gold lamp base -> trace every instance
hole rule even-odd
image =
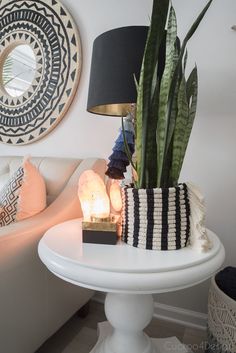
[[[111,221],[110,218],[105,220],[103,219],[94,219],[90,221],[84,221],[82,222],[82,226],[83,242],[85,243],[104,244],[111,245],[115,245],[117,242],[118,238],[118,234],[117,229],[118,229],[118,225],[115,221]]]

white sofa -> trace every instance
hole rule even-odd
[[[37,246],[40,239],[47,229],[54,225],[63,221],[81,216],[80,204],[77,196],[78,180],[81,173],[87,169],[93,169],[104,178],[106,164],[104,160],[88,159],[84,160],[32,157],[32,162],[36,165],[46,181],[48,206],[43,212],[31,218],[0,228],[0,353],[34,353],[37,348],[61,326],[82,306],[91,298],[93,292],[64,282],[51,274],[41,262],[37,253]],[[0,187],[20,165],[23,157],[0,157]]]

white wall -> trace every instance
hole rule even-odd
[[[220,236],[226,248],[226,263],[231,265],[236,266],[235,254],[236,250],[236,186],[236,99],[236,32],[232,31],[231,27],[236,21],[236,0],[214,0],[206,16],[188,47],[190,56],[189,63],[197,62],[200,82],[198,112],[182,172],[182,180],[192,180],[201,187],[205,194],[208,208],[207,217],[207,225]],[[188,290],[160,296],[160,301],[202,312],[206,311],[206,294],[208,282]],[[173,0],[178,15],[179,33],[185,33],[196,14],[206,4],[206,0]]]
[[[199,70],[200,90],[198,113],[183,169],[182,180],[192,180],[201,186],[206,196],[208,208],[208,226],[220,236],[226,248],[227,254],[227,263],[236,266],[235,254],[236,220],[235,214],[236,208],[236,158],[235,154],[236,148],[235,136],[236,127],[236,33],[229,28],[236,23],[236,0],[215,0],[196,34],[189,45],[189,64],[193,65],[196,60]],[[120,123],[118,118],[99,117],[86,113],[86,106],[91,55],[93,40],[98,34],[115,27],[130,25],[142,25],[149,24],[152,0],[63,0],[79,25],[83,48],[83,70],[77,95],[67,115],[55,130],[43,139],[31,145],[18,147],[1,145],[0,150],[0,155],[25,155],[23,154],[75,157],[87,157],[92,156],[107,157],[110,153]],[[207,283],[197,287],[177,293],[161,295],[158,300],[165,303],[204,312],[206,308]],[[200,10],[206,4],[206,0],[172,0],[177,12],[180,38],[184,34]]]

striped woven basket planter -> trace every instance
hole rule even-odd
[[[122,217],[122,228],[123,240],[128,244],[138,248],[154,250],[174,250],[182,248],[186,246],[190,233],[190,208],[188,194],[188,190],[186,184],[181,184],[177,187],[149,189],[138,189],[127,187],[122,189],[123,210]]]
[[[215,280],[214,276],[211,281],[211,284],[209,292],[208,305],[208,345],[206,353],[236,353],[236,301],[231,298],[222,291],[218,286]]]

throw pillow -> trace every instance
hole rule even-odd
[[[12,176],[0,192],[0,206],[1,210],[0,217],[0,226],[4,226],[14,222],[16,219],[18,200],[19,189],[21,188],[23,182],[24,172],[23,168],[21,166]]]
[[[31,217],[39,213],[46,208],[46,187],[45,182],[43,178],[36,167],[29,161],[29,158],[26,158],[23,163],[24,176],[22,185],[19,191],[18,209],[16,217],[17,221],[27,218]]]
[[[40,174],[36,167],[27,158],[23,161],[23,165],[15,172],[7,183],[4,187],[0,192],[0,226],[5,226],[9,224],[23,219],[28,218],[42,211],[46,206],[46,187],[43,178]]]

